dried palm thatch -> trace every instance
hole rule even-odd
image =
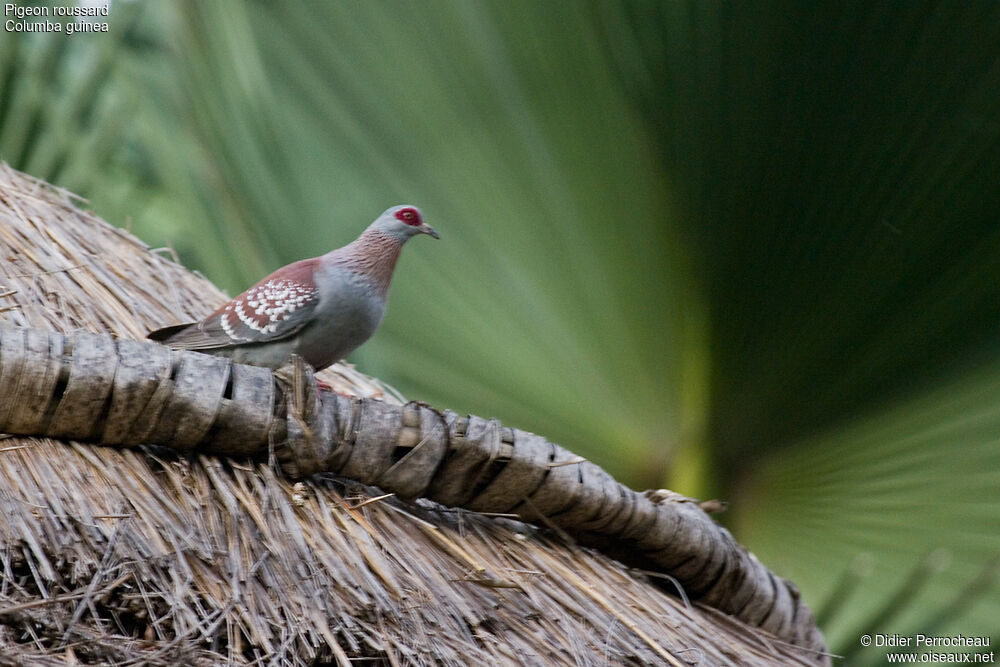
[[[643,575],[553,534],[507,519],[445,509],[430,503],[404,504],[357,485],[322,476],[294,485],[263,463],[177,457],[169,452],[91,447],[48,439],[11,437],[0,442],[0,502],[4,510],[0,525],[0,663],[32,660],[33,664],[97,663],[202,664],[266,662],[275,664],[356,663],[359,659],[390,664],[822,664],[827,656],[789,645],[716,612],[664,593]],[[109,332],[123,338],[141,338],[150,327],[180,318],[200,318],[224,297],[211,285],[73,205],[71,197],[5,167],[0,170],[0,247],[3,251],[0,309],[6,324],[69,332]],[[394,391],[344,365],[322,375],[337,390],[399,403]]]

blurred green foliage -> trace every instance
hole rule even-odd
[[[993,2],[829,2],[607,1],[225,2],[115,2],[110,36],[0,35],[0,158],[87,196],[99,213],[155,244],[175,247],[185,261],[235,293],[280,264],[342,245],[392,203],[415,202],[444,237],[440,243],[416,243],[403,255],[384,328],[351,360],[417,398],[536,430],[593,459],[636,486],[670,485],[680,491],[730,499],[730,527],[768,564],[797,581],[822,616],[833,650],[851,655],[851,664],[881,664],[879,650],[858,651],[861,632],[996,634],[1000,595],[993,582],[1000,545],[1000,227],[1000,5]]]

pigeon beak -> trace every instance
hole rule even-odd
[[[421,232],[429,235],[436,239],[440,239],[440,235],[433,228],[426,224],[422,224],[417,228]]]

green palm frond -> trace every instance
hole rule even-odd
[[[745,479],[736,506],[740,508],[737,530],[764,560],[795,580],[819,600],[850,595],[823,619],[831,643],[859,650],[857,640],[864,632],[987,635],[996,631],[994,620],[1000,612],[1000,597],[995,581],[1000,543],[997,508],[1000,504],[1000,361],[969,371],[947,382],[938,382],[917,396],[771,456]],[[866,574],[852,577],[853,585],[836,580],[858,554],[867,554]]]
[[[101,188],[93,179],[111,159],[111,154],[121,149],[121,144],[115,140],[121,135],[132,104],[127,90],[116,83],[130,54],[126,42],[130,39],[141,8],[138,3],[123,3],[113,23],[115,29],[106,35],[84,34],[70,37],[60,32],[6,32],[0,43],[0,157],[18,168],[81,193],[90,193]]]

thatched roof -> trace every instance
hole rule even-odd
[[[609,664],[818,664],[824,657],[788,645],[724,615],[663,591],[653,579],[554,534],[508,519],[385,498],[376,490],[322,475],[294,485],[263,463],[205,458],[183,459],[170,452],[97,447],[48,439],[11,437],[0,441],[0,505],[0,664],[140,663],[145,664],[315,664]],[[83,330],[139,339],[154,326],[205,315],[224,298],[210,283],[79,208],[70,196],[4,167],[0,168],[0,324],[36,327],[70,333]],[[398,402],[394,391],[346,366],[337,366],[320,375],[338,390]],[[493,572],[494,580],[471,574]]]

